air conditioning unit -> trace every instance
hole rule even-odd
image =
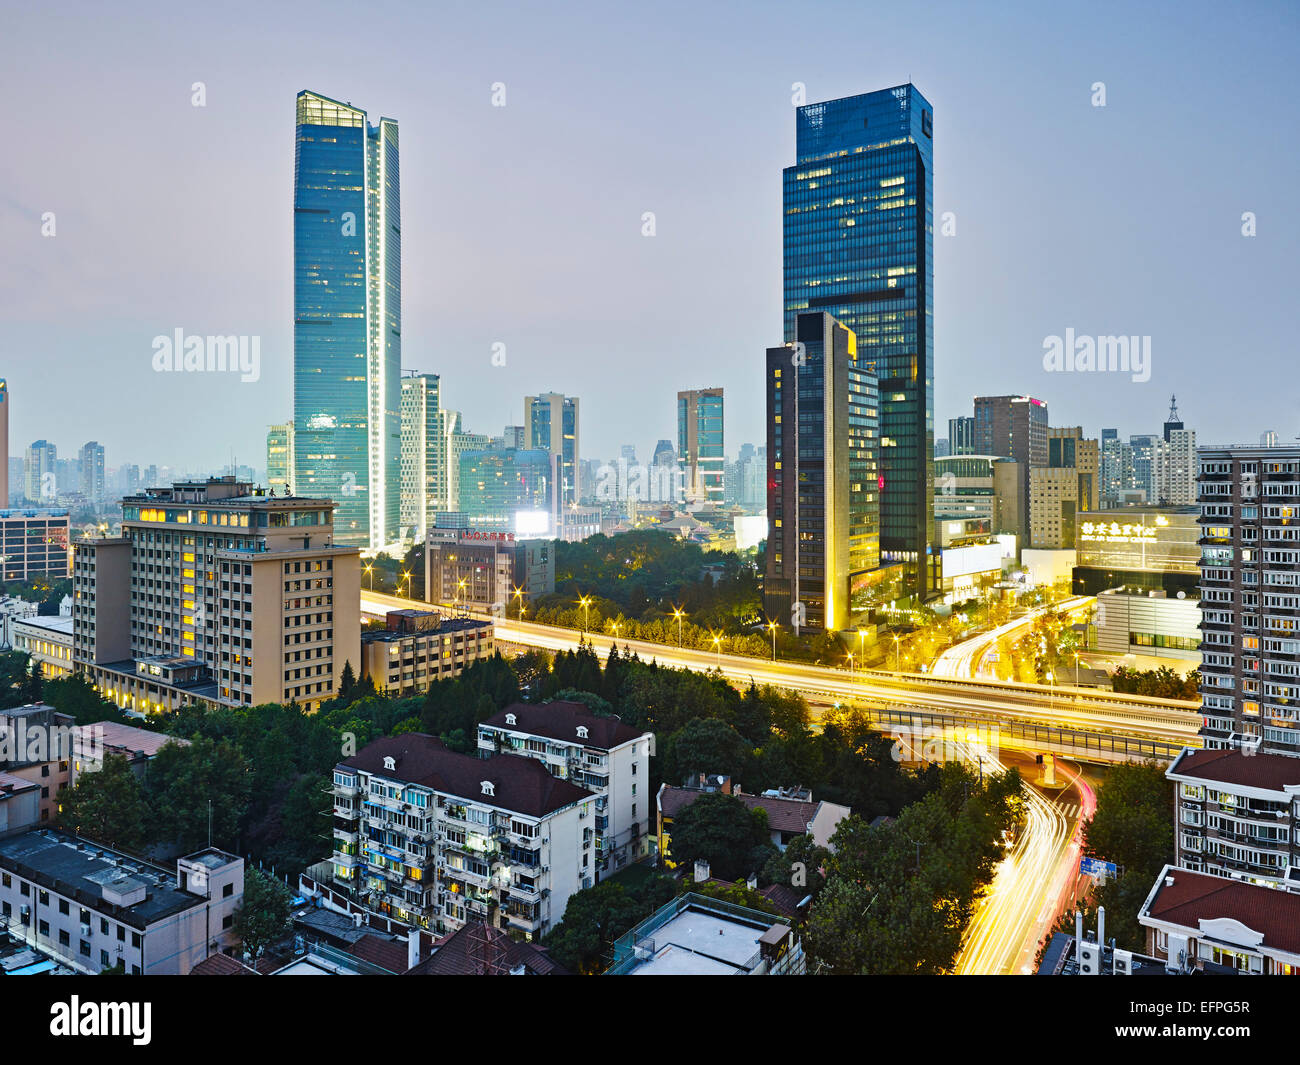
[[[1096,975],[1100,973],[1101,945],[1090,941],[1085,940],[1078,945],[1079,975]]]
[[[1125,950],[1115,949],[1113,956],[1113,960],[1112,971],[1113,975],[1132,975],[1132,952]]]

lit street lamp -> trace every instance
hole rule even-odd
[[[767,624],[772,636],[773,662],[776,663],[776,631],[778,626],[775,621],[771,621]]]
[[[366,565],[364,569],[370,580],[369,587],[373,593],[373,565]]]
[[[895,643],[895,672],[900,673],[901,671],[899,665],[900,643],[900,638],[896,633],[893,638]]]
[[[715,650],[717,654],[717,667],[720,672],[720,649],[722,637],[718,635],[713,635],[712,639],[715,646]]]
[[[674,608],[674,615],[677,620],[679,632],[679,650],[683,647],[682,637],[682,620],[684,616],[684,611],[679,608]]]
[[[587,632],[588,618],[588,609],[591,601],[589,596],[584,596],[577,602],[583,607],[584,613],[583,633]]]

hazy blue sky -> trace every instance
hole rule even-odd
[[[262,467],[266,425],[291,413],[294,94],[307,87],[401,122],[405,368],[442,373],[446,400],[484,433],[522,420],[522,395],[544,389],[582,397],[584,456],[609,456],[630,441],[646,461],[656,437],[674,437],[676,390],[717,384],[726,388],[728,450],[763,438],[762,351],[781,340],[781,168],[793,161],[792,82],[806,83],[809,102],[913,81],[935,106],[935,214],[956,213],[956,235],[935,237],[936,436],[976,393],[1029,392],[1048,400],[1052,423],[1156,431],[1172,391],[1201,442],[1254,441],[1265,427],[1300,434],[1296,372],[1298,8],[1293,3],[1116,5],[848,3],[66,4],[54,15],[4,0],[0,15],[0,370],[13,394],[12,448],[48,436],[67,454],[91,437],[107,445],[109,462],[219,464],[231,455]],[[261,380],[153,373],[151,339],[179,329],[262,337]],[[1072,328],[1079,334],[1151,335],[1152,379],[1044,372],[1043,338]],[[491,107],[491,83],[506,83],[507,107]],[[657,236],[641,237],[642,212],[656,212]],[[190,106],[193,82],[206,83],[207,107]],[[1240,235],[1244,211],[1257,214],[1258,236]],[[507,367],[491,365],[492,343],[507,344]],[[57,236],[41,237],[41,215],[55,212]],[[1089,102],[1096,81],[1106,83],[1106,107]]]

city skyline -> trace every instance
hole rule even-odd
[[[935,198],[935,415],[942,426],[977,392],[1042,395],[1061,424],[1155,425],[1164,397],[1184,374],[1211,374],[1226,345],[1281,367],[1287,330],[1284,250],[1295,242],[1282,175],[1294,171],[1294,145],[1273,135],[1296,74],[1275,55],[1296,17],[1286,10],[1255,9],[1213,35],[1216,76],[1250,87],[1255,104],[1244,113],[1213,92],[1190,107],[1180,87],[1210,60],[1197,13],[1137,14],[1117,42],[1102,28],[1081,28],[1077,52],[1106,40],[1106,52],[1047,65],[1010,91],[973,54],[1013,59],[1063,43],[1025,9],[1010,9],[977,27],[928,39],[926,53],[900,51],[896,67],[826,77],[785,56],[777,7],[756,8],[753,32],[719,52],[722,22],[707,17],[673,59],[710,59],[728,76],[721,101],[734,121],[709,127],[709,138],[639,137],[614,120],[620,108],[635,108],[648,131],[684,122],[706,82],[663,78],[659,32],[627,42],[617,76],[579,54],[567,79],[547,80],[524,44],[564,33],[523,11],[488,59],[455,57],[431,92],[399,44],[396,63],[356,55],[348,78],[333,74],[342,44],[297,26],[309,61],[265,63],[242,41],[240,63],[173,56],[166,25],[150,25],[107,58],[98,55],[94,18],[67,39],[66,61],[109,84],[115,108],[141,117],[149,135],[72,121],[68,70],[20,54],[41,23],[15,15],[11,137],[21,142],[39,113],[46,153],[23,169],[8,167],[0,236],[21,253],[7,264],[3,324],[9,364],[15,446],[62,435],[23,400],[48,388],[48,365],[64,366],[83,386],[67,397],[68,414],[120,461],[156,461],[160,435],[169,461],[197,468],[260,456],[267,426],[287,419],[292,341],[292,231],[284,210],[291,181],[284,99],[307,86],[402,119],[406,167],[404,369],[442,374],[448,402],[475,429],[513,419],[518,396],[553,388],[583,399],[587,455],[616,454],[619,444],[668,436],[675,392],[716,383],[729,394],[727,452],[762,437],[762,393],[756,356],[776,333],[780,287],[779,170],[794,156],[790,117],[797,82],[811,103],[910,81],[923,87],[940,118]],[[191,333],[261,337],[259,380],[153,372],[150,342],[180,327]],[[1045,372],[1043,342],[1065,334],[1152,336],[1151,377]],[[1186,404],[1202,442],[1254,441],[1269,427],[1291,438],[1286,389],[1248,407],[1244,383],[1228,378],[1214,407]],[[110,172],[88,186],[69,152],[111,152],[104,129],[114,129],[139,163],[137,188]],[[103,424],[101,400],[128,392],[164,412],[148,424]],[[1191,125],[1234,130],[1232,159],[1204,153]],[[476,44],[489,30],[471,16],[449,15],[446,30]],[[142,48],[165,57],[146,79],[119,76]],[[214,433],[191,431],[194,412],[216,402],[228,410]],[[1099,180],[1096,160],[1133,159],[1130,181]],[[621,326],[618,367],[611,356],[591,324]],[[526,181],[499,161],[508,146],[530,158]],[[1172,29],[1188,49],[1152,55],[1150,42]],[[715,177],[698,190],[682,181],[686,158]],[[903,40],[926,14],[883,16]],[[851,28],[868,15],[830,4],[824,10]],[[590,197],[582,171],[618,193]],[[625,28],[618,18],[587,33],[600,40]],[[287,29],[285,18],[268,13],[268,42]],[[208,38],[216,49],[233,31],[211,22]],[[40,236],[45,212],[54,212],[56,236]],[[1244,212],[1257,218],[1257,236],[1242,236]],[[607,90],[592,96],[577,91],[586,77]],[[644,213],[654,212],[654,237],[642,237]],[[1094,106],[1096,82],[1106,85],[1106,107]],[[494,344],[504,344],[505,366],[493,364]],[[413,13],[412,40],[429,27]],[[700,374],[700,350],[716,360]],[[497,82],[507,106],[492,107]]]

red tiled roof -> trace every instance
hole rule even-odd
[[[189,975],[261,975],[255,971],[229,955],[217,953],[210,956],[192,968]]]
[[[770,830],[804,835],[820,807],[819,803],[744,794],[734,796],[750,809],[761,808],[767,812]],[[660,799],[663,816],[673,818],[703,795],[712,793],[703,790],[668,786],[663,789]]]
[[[133,752],[142,752],[148,757],[153,757],[164,746],[172,742],[183,747],[191,744],[189,740],[168,735],[168,734],[115,722],[103,721],[85,727],[91,736],[96,735],[95,729],[102,738],[103,747],[110,749],[119,749]]]
[[[592,793],[569,782],[553,777],[538,760],[508,755],[495,755],[485,760],[451,751],[433,736],[421,733],[408,733],[379,739],[339,765],[379,776],[431,788],[445,794],[538,818],[584,798],[590,798]],[[483,794],[482,781],[492,782],[493,795]],[[392,757],[397,767],[385,769],[384,759]]]
[[[1286,787],[1300,787],[1300,758],[1274,754],[1247,754],[1237,749],[1186,751],[1168,771],[1172,774],[1192,776],[1212,781],[1278,791]]]
[[[493,727],[524,732],[594,748],[608,750],[635,739],[644,732],[624,723],[619,718],[593,714],[584,704],[571,701],[558,700],[541,704],[515,703],[488,719],[485,724]],[[579,726],[587,728],[588,736],[579,738],[576,732]],[[506,724],[506,715],[515,715],[516,725]]]
[[[404,973],[408,966],[408,944],[403,941],[388,939],[372,934],[366,934],[350,946],[349,951],[356,958],[378,966],[394,974]]]
[[[1300,955],[1300,896],[1286,891],[1171,867],[1162,877],[1157,891],[1143,915],[1166,922],[1196,930],[1201,920],[1233,919],[1262,934],[1266,946]],[[1164,877],[1173,877],[1173,885],[1166,884]]]
[[[545,950],[534,944],[511,939],[506,932],[483,925],[466,925],[442,941],[433,955],[402,975],[486,975],[484,970],[490,968],[503,976],[522,965],[527,975],[571,975],[569,971],[553,960]]]

